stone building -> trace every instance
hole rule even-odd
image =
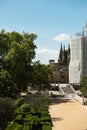
[[[49,65],[51,66],[52,70],[52,77],[50,82],[53,83],[68,83],[69,81],[69,68],[70,54],[70,46],[68,46],[68,50],[67,48],[66,50],[64,45],[63,47],[61,43],[61,46],[59,56],[58,61],[56,64],[54,60],[49,60]]]

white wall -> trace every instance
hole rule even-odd
[[[87,22],[84,28],[84,33],[81,35],[77,35],[72,38],[70,44],[70,58],[69,73],[69,83],[80,83],[81,77],[86,76],[87,76]]]
[[[70,45],[71,52],[70,55],[71,60],[70,58],[69,72],[69,83],[79,83],[80,81],[82,70],[82,49],[83,39],[82,41],[83,37],[84,36],[74,36],[71,40]]]
[[[85,36],[84,39],[83,43],[84,42],[83,46],[84,44],[83,49],[83,69],[82,73],[84,73],[81,75],[86,76],[87,76],[87,36]]]

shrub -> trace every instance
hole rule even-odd
[[[30,110],[29,104],[25,103],[21,106],[21,112],[29,112]]]
[[[43,125],[42,130],[52,130],[52,126],[50,125]]]
[[[12,120],[14,117],[14,108],[15,108],[13,100],[9,98],[0,98],[0,126],[3,130],[5,128],[8,123],[8,122],[12,121]]]
[[[32,119],[32,114],[27,114],[25,117],[25,121],[31,121]]]
[[[31,130],[40,130],[38,129],[42,130],[42,126],[38,117],[37,116],[33,116],[33,117],[31,121],[31,128],[30,126]]]
[[[48,110],[44,110],[40,111],[41,115],[46,116],[48,115]]]
[[[16,108],[14,112],[15,114],[16,115],[21,113],[21,110],[19,106],[18,108]]]
[[[6,130],[22,130],[22,125],[20,125],[16,123],[12,123],[14,122],[10,123],[7,127]]]
[[[18,114],[15,118],[15,120],[22,120],[23,115],[22,114]]]
[[[20,98],[18,98],[15,103],[16,107],[17,107],[21,106],[24,102],[24,98],[22,97]]]
[[[24,125],[23,130],[29,130],[29,125]]]
[[[41,116],[41,120],[40,118],[41,121],[46,121],[50,122],[50,117],[48,116]]]

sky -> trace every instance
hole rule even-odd
[[[36,40],[34,41],[37,47],[36,52],[36,56],[35,60],[41,60],[39,61],[43,64],[48,64],[50,59],[54,59],[56,63],[57,62],[60,48],[61,43],[67,47],[70,42],[70,38],[78,32],[82,32],[82,29],[87,21],[87,0],[0,0],[0,30],[5,29],[6,32],[16,31],[20,33],[24,32],[33,33],[37,35],[38,36]]]

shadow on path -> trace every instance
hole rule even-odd
[[[51,98],[51,105],[58,104],[59,103],[60,104],[61,103],[72,102],[74,101],[70,99],[60,98]]]
[[[58,117],[54,117],[52,118],[51,119],[51,123],[52,127],[54,127],[53,122],[60,121],[64,120],[63,119],[63,118]]]
[[[50,119],[52,119],[52,121],[62,121],[64,119],[59,117],[58,117],[54,117]]]

